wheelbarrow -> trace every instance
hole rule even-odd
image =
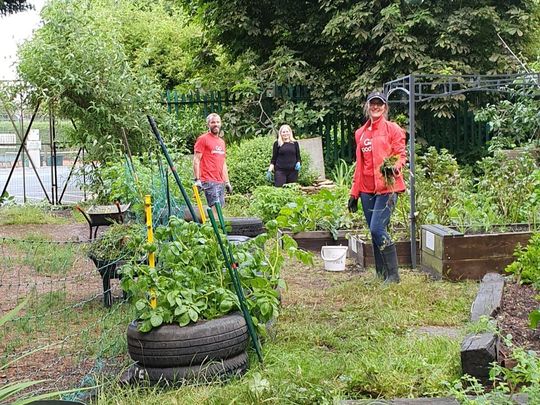
[[[76,209],[81,212],[88,223],[90,232],[89,239],[91,240],[96,238],[98,229],[101,226],[109,226],[112,222],[123,223],[124,219],[124,215],[130,207],[130,204],[121,205],[119,202],[115,202],[114,205],[99,205],[90,207],[86,212],[79,206],[77,204]]]

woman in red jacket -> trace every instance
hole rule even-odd
[[[349,211],[356,212],[359,198],[360,198],[364,215],[368,224],[372,238],[377,276],[388,282],[399,282],[399,277],[396,248],[387,230],[397,199],[398,193],[405,191],[402,169],[406,161],[405,133],[403,129],[396,124],[387,120],[388,108],[386,96],[380,92],[371,92],[368,97],[364,109],[365,115],[369,118],[367,122],[355,132],[356,147],[356,166],[348,206]]]

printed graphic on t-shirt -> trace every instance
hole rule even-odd
[[[372,142],[371,138],[366,138],[365,140],[364,138],[363,145],[364,145],[361,149],[362,152],[364,153],[371,152],[372,150]]]
[[[213,154],[221,154],[221,155],[225,154],[225,151],[224,151],[222,146],[220,145],[215,145],[213,150],[210,152]]]

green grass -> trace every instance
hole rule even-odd
[[[244,377],[226,384],[189,385],[173,390],[119,388],[108,384],[99,395],[98,404],[208,403],[213,404],[237,403],[294,404],[330,403],[344,399],[409,397],[432,396],[445,391],[444,381],[453,381],[460,376],[460,339],[416,333],[416,329],[423,326],[443,326],[456,328],[465,333],[470,305],[477,290],[476,284],[468,282],[461,283],[433,282],[416,273],[405,272],[401,285],[384,286],[371,275],[362,274],[322,272],[320,262],[316,270],[303,267],[294,263],[288,268],[286,278],[290,279],[290,288],[284,295],[284,307],[276,328],[275,338],[267,340],[264,345],[264,365],[259,365],[252,352],[250,369]]]
[[[59,217],[52,214],[50,210],[45,207],[37,205],[28,205],[19,205],[0,207],[0,225],[16,225],[39,224],[65,224],[69,222],[68,219]]]

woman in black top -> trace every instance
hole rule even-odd
[[[282,125],[279,130],[277,141],[273,144],[273,151],[270,165],[268,171],[268,177],[271,177],[271,172],[274,172],[274,185],[277,187],[281,187],[286,183],[292,183],[297,181],[299,171],[301,167],[301,162],[299,145],[295,140],[291,129],[289,125]]]

